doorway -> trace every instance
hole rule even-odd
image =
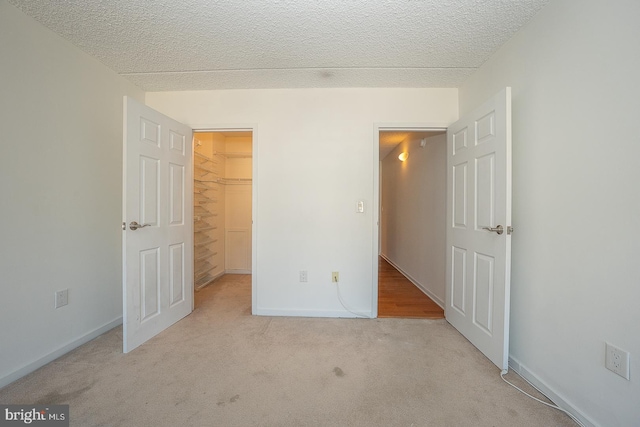
[[[253,132],[247,130],[239,131],[226,130],[222,131],[194,131],[194,289],[199,290],[225,275],[250,275],[252,270],[252,170]]]
[[[446,184],[446,129],[413,128],[407,129],[379,129],[379,194],[378,289],[377,296],[379,317],[444,318],[445,280]]]

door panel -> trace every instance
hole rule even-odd
[[[159,199],[159,186],[160,176],[159,159],[146,156],[140,156],[140,173],[139,200],[140,212],[139,218],[140,223],[148,223],[153,226],[158,225],[158,220],[160,208]]]
[[[482,229],[482,227],[491,227],[495,219],[495,203],[494,199],[495,177],[495,157],[493,153],[476,159],[476,183],[475,196],[477,201],[475,205],[476,213],[476,229]]]
[[[185,168],[183,165],[169,164],[170,180],[169,188],[170,190],[170,199],[169,203],[170,207],[169,211],[170,215],[169,221],[170,225],[184,225],[185,193],[184,194],[185,185]]]
[[[185,278],[184,257],[185,247],[184,243],[179,243],[170,246],[170,277],[170,282],[169,286],[170,292],[170,305],[172,306],[183,301],[185,296]]]
[[[125,96],[124,104],[123,245],[123,352],[130,351],[191,312],[193,308],[193,266],[192,181],[191,150],[192,130],[185,126]],[[135,221],[142,227],[135,229],[129,227]]]
[[[475,271],[474,277],[475,281],[474,288],[474,321],[476,325],[482,329],[489,335],[493,329],[492,323],[493,288],[494,284],[494,257],[478,253],[475,253]]]
[[[508,350],[511,238],[511,99],[510,88],[506,88],[483,105],[449,127],[447,139],[448,146],[447,235],[447,257],[445,315],[446,319],[501,369],[506,370],[508,366]],[[485,228],[494,228],[501,225],[505,233],[499,234]]]
[[[454,204],[452,209],[454,218],[453,219],[453,225],[457,228],[466,228],[467,214],[467,162],[452,166],[454,167],[453,176],[453,202]]]
[[[457,310],[463,315],[465,314],[466,310],[465,304],[466,300],[465,296],[466,292],[466,250],[461,248],[453,247],[452,250],[452,268],[451,289],[452,287],[451,296],[451,307]]]

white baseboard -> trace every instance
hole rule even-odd
[[[49,363],[78,347],[88,342],[106,332],[122,324],[122,316],[121,316],[99,327],[76,339],[71,341],[55,350],[20,368],[0,378],[0,388],[4,387],[28,374]]]
[[[406,278],[420,290],[431,299],[439,306],[444,310],[445,303],[442,299],[438,297],[432,292],[416,280],[409,274],[404,271],[392,261],[388,257],[381,253],[380,256],[384,259],[403,275]]]
[[[555,391],[536,375],[518,360],[510,356],[509,359],[509,367],[516,373],[526,380],[541,393],[551,400],[554,404],[570,413],[582,422],[587,427],[601,427],[578,409],[570,402],[560,394]]]
[[[281,309],[271,309],[257,308],[253,314],[261,316],[273,316],[296,317],[313,317],[336,318],[362,318],[348,311],[326,310],[301,310],[293,309],[295,310]],[[371,312],[358,312],[363,316],[371,317]]]

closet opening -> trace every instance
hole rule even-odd
[[[200,290],[226,275],[250,275],[252,271],[252,157],[253,131],[195,131],[194,136],[193,174],[194,182],[194,289]]]

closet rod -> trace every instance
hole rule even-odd
[[[214,151],[213,156],[219,155],[228,158],[251,158],[252,156],[252,152],[224,152]]]
[[[215,183],[224,185],[229,184],[237,183],[252,182],[252,178],[217,178],[219,179],[209,180],[194,179],[194,181],[201,183]]]

